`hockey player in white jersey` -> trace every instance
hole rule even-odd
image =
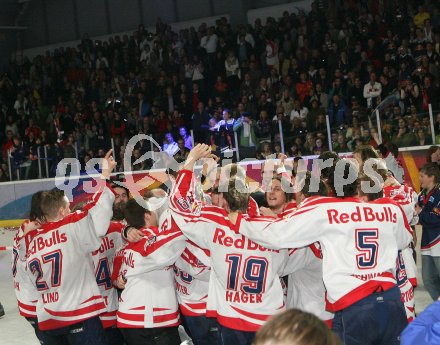
[[[41,201],[43,197],[47,192],[45,191],[40,191],[32,195],[29,219],[24,221],[15,236],[12,254],[12,273],[14,284],[14,288],[18,304],[18,308],[20,315],[24,317],[32,326],[38,339],[41,343],[45,343],[45,333],[40,331],[38,327],[38,323],[36,307],[39,295],[27,271],[26,259],[25,255],[20,256],[20,248],[26,248],[25,235],[30,231],[38,229],[44,222],[44,216],[41,210]],[[60,341],[60,344],[67,344],[67,342]]]
[[[392,204],[380,205],[363,203],[355,197],[357,192],[357,170],[353,162],[343,159],[337,163],[334,174],[328,182],[337,197],[312,197],[304,201],[301,207],[288,219],[269,222],[243,219],[240,225],[240,232],[262,245],[273,249],[301,247],[319,241],[323,255],[323,278],[327,293],[327,310],[335,312],[333,329],[346,344],[374,343],[379,344],[399,344],[399,335],[407,323],[404,307],[400,299],[400,292],[396,284],[395,271],[397,251],[407,247],[412,239],[412,232],[400,207]]]
[[[180,345],[180,340],[177,328],[180,323],[180,318],[174,282],[174,272],[171,266],[181,254],[185,247],[185,240],[182,233],[171,218],[162,219],[160,212],[156,213],[157,207],[152,207],[152,199],[160,199],[154,197],[146,201],[144,205],[140,205],[137,200],[131,199],[127,202],[125,210],[125,219],[130,226],[135,228],[143,235],[139,241],[126,243],[116,254],[113,269],[112,280],[117,281],[120,276],[126,281],[119,302],[119,307],[117,315],[117,324],[129,345],[152,343],[159,345]],[[166,197],[159,200],[155,200],[157,205],[166,201]],[[161,228],[156,227],[160,224]]]
[[[360,172],[366,172],[370,175],[375,174],[383,180],[383,190],[380,191],[380,196],[373,193],[362,194],[361,189],[358,194],[365,199],[371,201],[385,197],[394,202],[402,208],[409,224],[414,226],[418,221],[418,217],[415,216],[415,207],[417,200],[417,195],[413,189],[409,185],[399,183],[390,173],[384,160],[377,158],[378,155],[372,146],[360,146],[355,152],[355,158],[359,165]],[[405,306],[407,317],[409,322],[415,318],[415,306],[414,289],[417,285],[417,267],[414,258],[415,232],[413,232],[413,241],[408,247],[398,252],[396,267],[396,277],[398,285],[401,291],[401,299]]]
[[[187,197],[193,177],[194,164],[198,159],[210,156],[210,148],[206,145],[197,145],[190,153],[184,167],[179,173],[171,198],[170,208],[176,221],[184,234],[193,242],[203,249],[209,250],[211,259],[211,272],[207,308],[207,317],[216,317],[219,323],[219,344],[229,345],[236,344],[248,345],[252,343],[255,333],[269,317],[284,308],[282,288],[279,278],[287,252],[278,250],[269,250],[256,244],[238,233],[241,220],[245,218],[249,202],[247,193],[240,192],[240,187],[245,188],[245,182],[237,177],[233,178],[229,183],[225,192],[220,187],[222,208],[215,206],[194,205]]]
[[[208,292],[210,272],[210,256],[209,252],[200,248],[191,241],[186,240],[186,248],[174,264],[176,288],[177,297],[181,314],[183,326],[195,345],[207,345],[217,343],[218,326],[215,318],[206,318],[206,305],[208,297]],[[162,189],[154,189],[145,193],[144,198],[150,202],[156,202],[168,196]],[[161,227],[161,223],[173,221],[169,217],[170,214],[166,203],[157,210],[154,211],[159,221],[159,230]],[[132,227],[130,227],[125,230],[127,240],[131,242],[136,242],[142,239],[142,233]],[[196,196],[201,196],[191,192],[189,195],[192,201]],[[199,198],[196,202],[204,202]]]
[[[27,266],[39,295],[37,305],[38,326],[49,339],[45,341],[46,345],[58,344],[66,339],[69,344],[106,344],[106,339],[99,315],[107,310],[95,280],[95,272],[90,254],[100,247],[101,239],[106,233],[111,220],[114,195],[111,189],[105,183],[116,163],[111,156],[111,149],[104,158],[104,166],[102,172],[102,180],[98,185],[98,192],[93,196],[92,201],[80,212],[70,213],[69,203],[63,192],[58,190],[50,191],[42,198],[41,206],[46,222],[39,228],[25,235]]]

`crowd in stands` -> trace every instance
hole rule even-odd
[[[106,41],[94,41],[85,34],[78,47],[55,49],[35,58],[12,61],[7,72],[0,79],[0,140],[1,152],[0,181],[8,179],[8,151],[14,178],[28,179],[39,177],[38,156],[48,165],[49,176],[54,176],[57,163],[63,158],[79,158],[84,169],[91,158],[102,157],[113,141],[117,160],[121,164],[128,140],[139,133],[152,135],[162,149],[178,161],[183,161],[194,143],[205,142],[219,150],[239,148],[241,158],[264,158],[281,150],[281,139],[288,156],[300,156],[321,153],[329,148],[326,119],[328,114],[331,130],[332,149],[337,152],[349,152],[362,144],[392,143],[399,146],[433,145],[428,111],[430,103],[434,111],[435,133],[440,135],[440,6],[433,1],[386,1],[343,1],[333,14],[326,13],[313,2],[309,13],[298,12],[294,7],[280,18],[258,19],[253,23],[232,27],[226,18],[217,19],[215,26],[202,25],[173,32],[170,26],[157,19],[156,32],[147,32],[142,24],[132,35],[115,36]],[[376,120],[372,111],[386,99],[390,100],[381,111],[382,142],[378,135]],[[132,162],[151,149],[146,140],[134,146]],[[148,169],[150,161],[133,165],[132,170]]]

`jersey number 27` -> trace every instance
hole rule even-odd
[[[50,280],[51,287],[56,287],[61,285],[62,269],[62,254],[61,250],[55,250],[42,256],[43,265],[50,263],[52,267],[51,282]],[[30,270],[35,277],[36,274],[36,286],[39,291],[47,290],[49,287],[46,281],[43,280],[43,274],[42,265],[39,259],[35,258],[29,262],[28,266]]]

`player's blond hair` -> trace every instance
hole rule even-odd
[[[289,309],[270,318],[266,324],[257,332],[253,345],[341,345],[341,343],[324,322],[312,314],[295,309]]]
[[[237,176],[231,178],[227,183],[223,183],[219,188],[220,192],[223,196],[223,198],[227,201],[230,211],[233,212],[247,213],[249,202],[249,198],[248,187],[245,181]]]

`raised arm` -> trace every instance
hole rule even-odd
[[[240,118],[236,120],[233,125],[233,131],[235,132],[239,130],[243,125],[243,121],[242,118]]]
[[[239,231],[248,238],[267,248],[276,249],[299,248],[318,241],[321,233],[323,222],[328,221],[322,217],[322,210],[320,213],[316,205],[305,205],[291,214],[291,218],[272,220],[269,218],[251,218],[242,220],[239,227]],[[319,222],[321,226],[318,226]]]
[[[180,170],[177,178],[170,195],[170,208],[173,218],[180,227],[184,226],[189,221],[197,219],[197,213],[200,212],[202,205],[195,202],[192,196],[194,191],[192,190],[193,184],[193,172],[195,164],[199,159],[212,156],[211,155],[210,147],[205,144],[197,144],[190,152],[184,165],[182,170]]]
[[[192,247],[190,246],[185,249],[180,257],[176,260],[175,265],[177,268],[200,280],[208,282],[210,277],[210,268],[204,264],[202,262],[190,249]]]
[[[133,249],[139,252],[144,257],[141,263],[139,263],[142,267],[143,271],[147,272],[167,267],[175,263],[186,247],[186,241],[181,231],[176,225],[172,225],[169,229],[146,236],[140,241],[133,245]]]
[[[71,224],[74,230],[73,233],[74,235],[82,245],[81,248],[86,252],[90,252],[96,250],[100,245],[100,239],[105,236],[109,227],[113,213],[113,205],[115,194],[107,181],[112,171],[116,164],[112,156],[112,150],[109,150],[104,158],[101,179],[98,183],[98,190],[93,196],[90,202],[80,211],[72,213],[60,221],[63,225]]]

